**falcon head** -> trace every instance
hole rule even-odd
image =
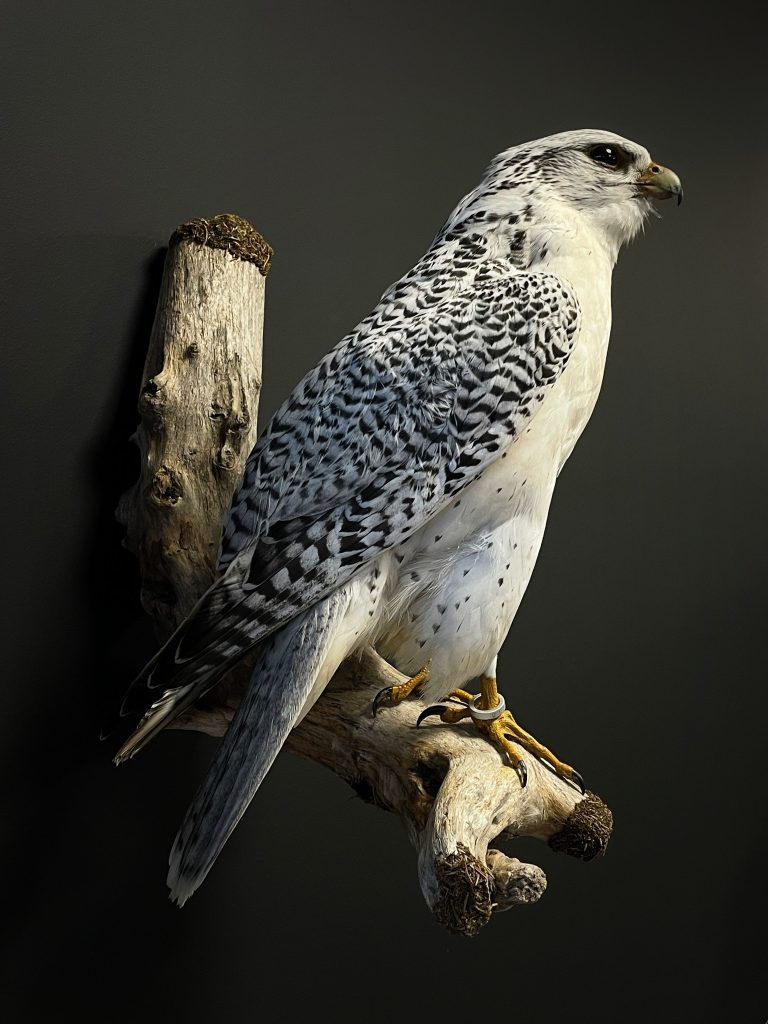
[[[557,134],[511,148],[499,154],[490,164],[479,187],[467,196],[453,216],[451,227],[474,229],[483,221],[489,229],[507,223],[520,226],[520,219],[554,233],[572,231],[575,219],[587,218],[590,227],[614,253],[637,233],[652,209],[653,201],[674,197],[681,203],[683,191],[679,177],[670,169],[655,161],[643,146],[608,131],[600,130],[580,130]]]

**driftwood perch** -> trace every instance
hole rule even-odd
[[[173,629],[212,581],[218,537],[226,508],[256,434],[256,413],[260,386],[264,285],[272,250],[245,220],[228,215],[181,226],[171,239],[139,402],[142,421],[137,433],[143,464],[141,480],[122,500],[117,514],[128,530],[126,543],[139,556],[144,584],[143,603],[163,636]],[[291,735],[287,746],[294,752],[326,765],[351,785],[361,797],[399,815],[418,853],[418,873],[425,900],[443,926],[473,936],[489,919],[492,912],[539,900],[547,884],[543,871],[492,848],[493,841],[533,835],[556,849],[587,861],[604,852],[611,832],[611,812],[594,793],[585,796],[528,757],[528,784],[522,790],[516,773],[471,725],[414,727],[422,704],[414,700],[371,716],[372,699],[378,690],[404,678],[370,648],[344,664],[318,703]],[[222,736],[241,699],[248,672],[237,669],[174,725]]]
[[[171,237],[139,397],[140,424],[135,436],[141,455],[142,472],[137,483],[120,501],[116,517],[126,528],[125,546],[138,556],[142,578],[142,603],[162,638],[169,636],[213,580],[222,520],[257,433],[257,414],[261,385],[264,282],[273,251],[244,219],[223,214],[209,221],[197,220],[181,225]]]

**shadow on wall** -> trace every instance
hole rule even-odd
[[[110,767],[115,741],[98,742],[101,723],[117,706],[131,678],[155,647],[151,624],[139,607],[139,573],[133,557],[121,545],[123,531],[113,515],[120,496],[138,477],[138,451],[129,439],[138,425],[137,401],[147,344],[153,321],[166,250],[158,249],[144,262],[141,284],[126,331],[115,330],[124,316],[116,299],[122,289],[122,307],[130,304],[124,293],[135,281],[136,269],[147,250],[146,239],[109,240],[109,254],[104,253],[104,239],[88,239],[83,255],[69,239],[67,267],[58,279],[53,273],[47,308],[56,310],[63,336],[81,334],[74,348],[80,355],[68,363],[59,388],[61,407],[54,397],[47,412],[54,421],[72,401],[82,418],[61,441],[62,463],[57,469],[71,479],[55,478],[54,486],[69,486],[83,509],[80,523],[61,523],[61,538],[77,537],[72,549],[61,553],[66,573],[46,590],[32,589],[27,616],[33,619],[37,611],[51,617],[47,629],[36,631],[37,643],[23,655],[27,679],[18,679],[31,693],[27,722],[14,726],[3,761],[26,765],[22,785],[7,786],[4,803],[4,851],[14,884],[5,925],[28,918],[31,903],[39,901],[51,909],[50,886],[71,880],[99,845],[100,814],[123,788]],[[55,544],[59,533],[53,502],[41,521],[47,532],[40,544]],[[91,393],[94,406],[107,410],[94,431],[88,422],[89,408],[82,395]],[[83,774],[96,762],[105,766],[99,781],[83,784]],[[93,823],[95,837],[77,833],[71,823],[79,817]],[[87,787],[101,791],[94,801]],[[134,281],[119,279],[126,269]],[[86,337],[78,322],[86,317]],[[76,467],[74,480],[66,455]],[[100,259],[106,271],[93,270]],[[93,288],[104,290],[92,301]],[[62,262],[55,252],[50,260]]]
[[[90,484],[96,499],[89,537],[90,550],[86,554],[86,598],[91,607],[91,616],[94,627],[93,676],[96,688],[91,698],[100,720],[94,722],[95,729],[111,732],[120,702],[131,679],[154,649],[155,644],[150,623],[139,611],[140,576],[134,556],[123,547],[124,528],[116,520],[115,511],[122,494],[136,482],[140,471],[138,450],[131,439],[139,420],[137,403],[149,338],[152,329],[167,248],[157,249],[144,263],[142,285],[123,350],[123,359],[114,386],[110,417],[99,431],[89,458]],[[126,663],[126,651],[140,654],[135,664]]]

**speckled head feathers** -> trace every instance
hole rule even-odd
[[[510,148],[497,155],[490,163],[479,185],[463,199],[447,223],[444,231],[477,230],[503,228],[505,220],[517,223],[521,219],[554,225],[578,214],[588,218],[593,228],[616,250],[639,230],[652,207],[648,197],[637,181],[651,163],[651,156],[643,146],[606,130],[585,129],[556,134]]]

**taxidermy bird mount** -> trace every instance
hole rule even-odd
[[[331,767],[367,799],[399,814],[419,852],[419,878],[426,901],[443,925],[471,936],[498,910],[539,899],[546,885],[542,871],[490,847],[497,840],[529,834],[584,860],[605,851],[612,815],[575,770],[517,724],[496,686],[496,659],[535,564],[557,475],[591,414],[600,388],[610,325],[610,279],[620,246],[639,230],[655,199],[683,194],[677,175],[651,160],[645,148],[607,132],[569,132],[505,151],[493,161],[478,187],[462,200],[417,266],[385,292],[374,311],[300,382],[256,442],[264,288],[272,250],[249,224],[231,214],[180,226],[171,239],[140,399],[143,475],[117,511],[143,572],[143,599],[165,643],[128,691],[122,713],[140,718],[115,759],[125,761],[168,724],[225,736],[220,750],[180,829],[170,862],[171,897],[182,905],[202,882],[283,745]]]

